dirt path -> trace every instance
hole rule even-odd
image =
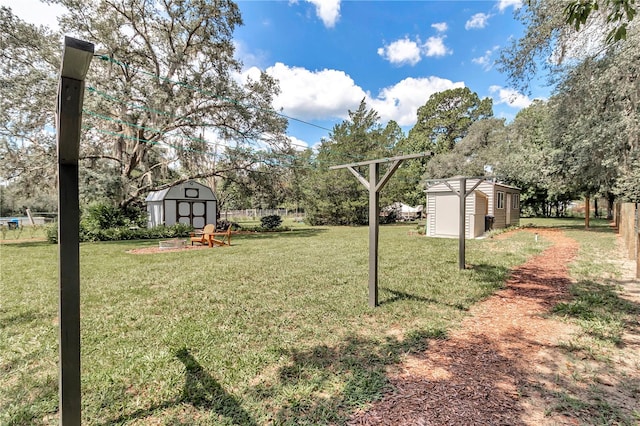
[[[430,342],[429,348],[423,355],[408,358],[397,373],[390,378],[395,390],[368,410],[356,414],[349,423],[353,425],[531,425],[580,424],[576,418],[555,411],[551,417],[546,411],[550,401],[544,401],[549,395],[546,385],[554,386],[554,377],[560,374],[572,374],[557,344],[577,331],[572,325],[545,316],[554,305],[567,298],[570,281],[567,266],[576,256],[579,244],[559,230],[538,230],[540,236],[552,242],[552,246],[526,263],[515,269],[505,288],[474,307],[458,329],[447,340]]]

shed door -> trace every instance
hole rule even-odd
[[[436,211],[435,224],[435,234],[445,236],[455,236],[459,235],[459,197],[455,194],[447,195],[439,194],[435,196]]]
[[[178,206],[177,219],[178,223],[190,224],[195,228],[203,228],[206,224],[206,205],[204,201],[188,201],[179,201]]]

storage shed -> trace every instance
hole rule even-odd
[[[519,224],[520,204],[520,192],[519,188],[488,180],[474,179],[466,179],[467,191],[478,184],[475,190],[467,196],[465,206],[465,238],[475,238],[480,236],[490,229],[500,229]],[[427,216],[426,235],[433,237],[459,237],[460,205],[459,197],[448,185],[457,191],[460,187],[460,179],[453,178],[446,183],[442,182],[435,183],[426,190],[427,196],[426,210]]]
[[[203,228],[207,224],[216,224],[217,212],[217,200],[212,190],[208,187],[195,181],[187,181],[162,190],[150,192],[146,198],[148,217],[148,226],[153,227],[161,225],[169,226],[178,223],[190,224],[195,228]]]

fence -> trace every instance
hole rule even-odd
[[[290,217],[299,218],[304,217],[304,214],[298,210],[290,210],[282,208],[277,209],[254,209],[232,210],[226,210],[221,212],[220,218],[225,220],[238,219],[259,219],[265,216],[273,215],[277,215],[285,217]]]
[[[640,207],[638,203],[622,203],[617,205],[616,214],[616,223],[618,227],[619,233],[624,242],[627,252],[628,259],[635,259],[636,263],[636,277],[640,279]]]

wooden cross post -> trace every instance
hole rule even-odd
[[[94,44],[65,36],[58,94],[57,120],[58,182],[58,233],[59,255],[59,352],[60,358],[59,373],[60,424],[64,426],[80,425],[81,421],[80,338],[80,290],[79,267],[79,187],[78,166],[82,111],[84,92],[84,80],[94,53]]]
[[[459,180],[459,190],[456,190],[446,179],[444,182],[459,198],[459,269],[463,271],[466,267],[466,198],[484,181],[480,178],[471,189],[467,190],[466,188],[467,178],[462,176]]]
[[[414,154],[347,164],[335,166],[331,166],[330,169],[334,169],[347,168],[365,187],[369,192],[369,306],[374,307],[378,306],[378,248],[379,214],[379,193],[400,165],[403,160],[423,157],[431,155],[433,153],[421,153],[419,154]],[[354,167],[369,165],[369,180],[363,177]],[[380,163],[393,162],[381,179],[379,179]]]

